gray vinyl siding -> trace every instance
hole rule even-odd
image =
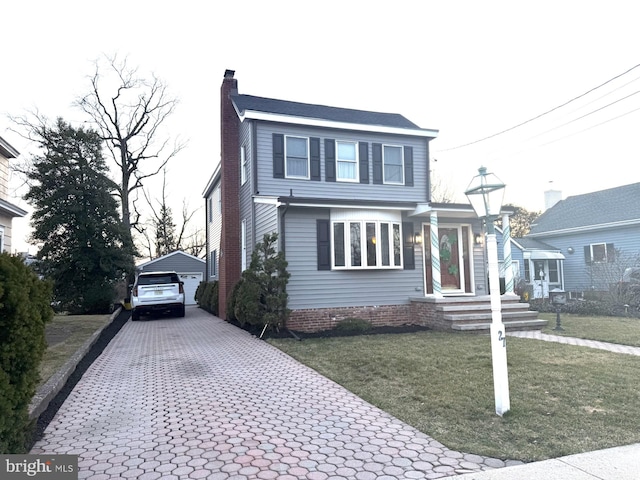
[[[239,187],[239,205],[240,221],[246,220],[246,253],[247,257],[245,265],[249,266],[251,256],[255,242],[253,242],[254,236],[254,217],[252,196],[253,194],[251,177],[252,179],[251,157],[252,153],[251,144],[251,125],[248,121],[241,124],[239,133],[240,147],[246,146],[247,164],[248,164],[247,175],[247,181]],[[241,158],[241,154],[238,152],[238,158]]]
[[[423,288],[421,248],[415,246],[416,270],[321,270],[317,270],[316,219],[329,219],[330,215],[328,209],[303,209],[291,208],[286,214],[285,248],[289,271],[291,275],[287,289],[289,296],[289,308],[296,309],[407,304],[410,297],[421,296]]]
[[[141,265],[139,270],[146,272],[169,271],[174,271],[178,273],[201,273],[205,274],[205,263],[198,259],[193,258],[187,255],[177,253],[160,259],[147,265]]]
[[[305,127],[260,122],[257,123],[256,144],[258,159],[258,190],[261,195],[286,196],[292,192],[294,196],[301,197],[376,200],[385,199],[390,200],[424,202],[428,200],[427,187],[428,154],[427,140],[423,138],[377,134]],[[273,133],[320,138],[320,181],[273,178]],[[325,172],[324,139],[364,142],[368,143],[369,157],[369,179],[371,183],[365,184],[346,182],[327,182]],[[411,146],[413,150],[413,186],[395,185],[373,185],[372,143],[378,143],[403,146]]]
[[[621,269],[623,260],[629,260],[640,255],[640,226],[630,226],[622,228],[603,230],[598,230],[577,234],[544,238],[536,237],[540,240],[560,250],[565,257],[564,264],[564,271],[565,291],[580,292],[587,291],[593,288],[602,289],[603,285],[598,285],[597,278],[593,278],[591,266],[585,262],[584,247],[588,245],[601,243],[608,244],[612,243],[616,251],[621,254],[618,260]],[[568,252],[569,247],[574,249],[573,255]]]
[[[274,232],[278,233],[278,211],[275,204],[271,204],[255,203],[255,233],[254,244],[255,244],[261,241],[265,234],[269,234]]]

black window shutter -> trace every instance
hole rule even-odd
[[[335,140],[331,139],[325,139],[325,180],[328,182],[336,182],[336,171]]]
[[[404,166],[405,186],[414,186],[413,171],[413,148],[409,146],[404,146]]]
[[[369,184],[369,167],[368,142],[359,142],[358,146],[359,150],[359,179],[361,184]]]
[[[273,133],[273,178],[284,178],[284,135]]]
[[[382,148],[382,144],[373,143],[372,146],[373,177],[373,184],[383,184],[383,169]]]
[[[612,243],[607,243],[606,246],[606,250],[607,262],[610,263],[614,263],[616,255],[615,254],[614,244]]]
[[[320,139],[311,137],[310,140],[310,180],[315,181],[321,181],[320,164]]]
[[[586,245],[588,246],[584,246],[584,249],[585,263],[589,265],[590,264],[592,263],[591,256],[591,250],[590,245]]]
[[[317,219],[317,270],[331,270],[331,259],[330,236],[330,221],[325,219]]]
[[[413,222],[402,222],[403,238],[403,245],[404,267],[405,270],[415,270],[414,238],[414,227]]]

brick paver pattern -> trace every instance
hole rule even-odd
[[[504,461],[450,450],[438,442],[368,403],[263,341],[192,306],[184,319],[166,318],[142,322],[128,322],[78,383],[31,452],[35,454],[75,454],[79,456],[79,478],[98,480],[115,478],[162,479],[204,478],[209,479],[378,479],[437,478],[506,466]]]

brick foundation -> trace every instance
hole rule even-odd
[[[293,310],[287,322],[287,328],[294,331],[305,332],[316,332],[331,329],[339,322],[346,318],[358,318],[370,321],[374,327],[383,326],[397,326],[411,324],[420,324],[417,317],[410,315],[411,305],[395,305],[352,307]]]

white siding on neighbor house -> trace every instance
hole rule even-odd
[[[222,215],[220,211],[220,185],[217,184],[210,195],[205,200],[207,203],[207,212],[211,206],[211,214],[207,214],[206,225],[209,240],[208,245],[207,257],[209,260],[209,272],[205,272],[205,278],[208,281],[217,280],[217,275],[213,276],[211,270],[211,252],[216,251],[216,261],[219,263],[221,237],[222,219]]]
[[[316,219],[330,219],[329,209],[312,209],[290,208],[286,214],[285,241],[286,258],[288,262],[288,270],[291,275],[287,289],[289,297],[289,308],[296,309],[407,304],[411,296],[423,296],[422,259],[419,246],[414,246],[416,270],[389,269],[385,270],[368,269],[364,270],[317,270],[317,257]]]
[[[428,200],[427,187],[428,153],[427,140],[423,138],[401,136],[314,128],[261,122],[257,124],[258,190],[261,195],[288,196],[291,190],[294,196],[300,197],[358,199],[365,200],[383,200],[424,202]],[[273,178],[273,133],[320,138],[320,181]],[[368,143],[369,157],[369,184],[349,182],[325,182],[325,162],[324,139],[364,142]],[[413,172],[414,186],[396,185],[373,185],[372,143],[379,143],[413,147]]]

